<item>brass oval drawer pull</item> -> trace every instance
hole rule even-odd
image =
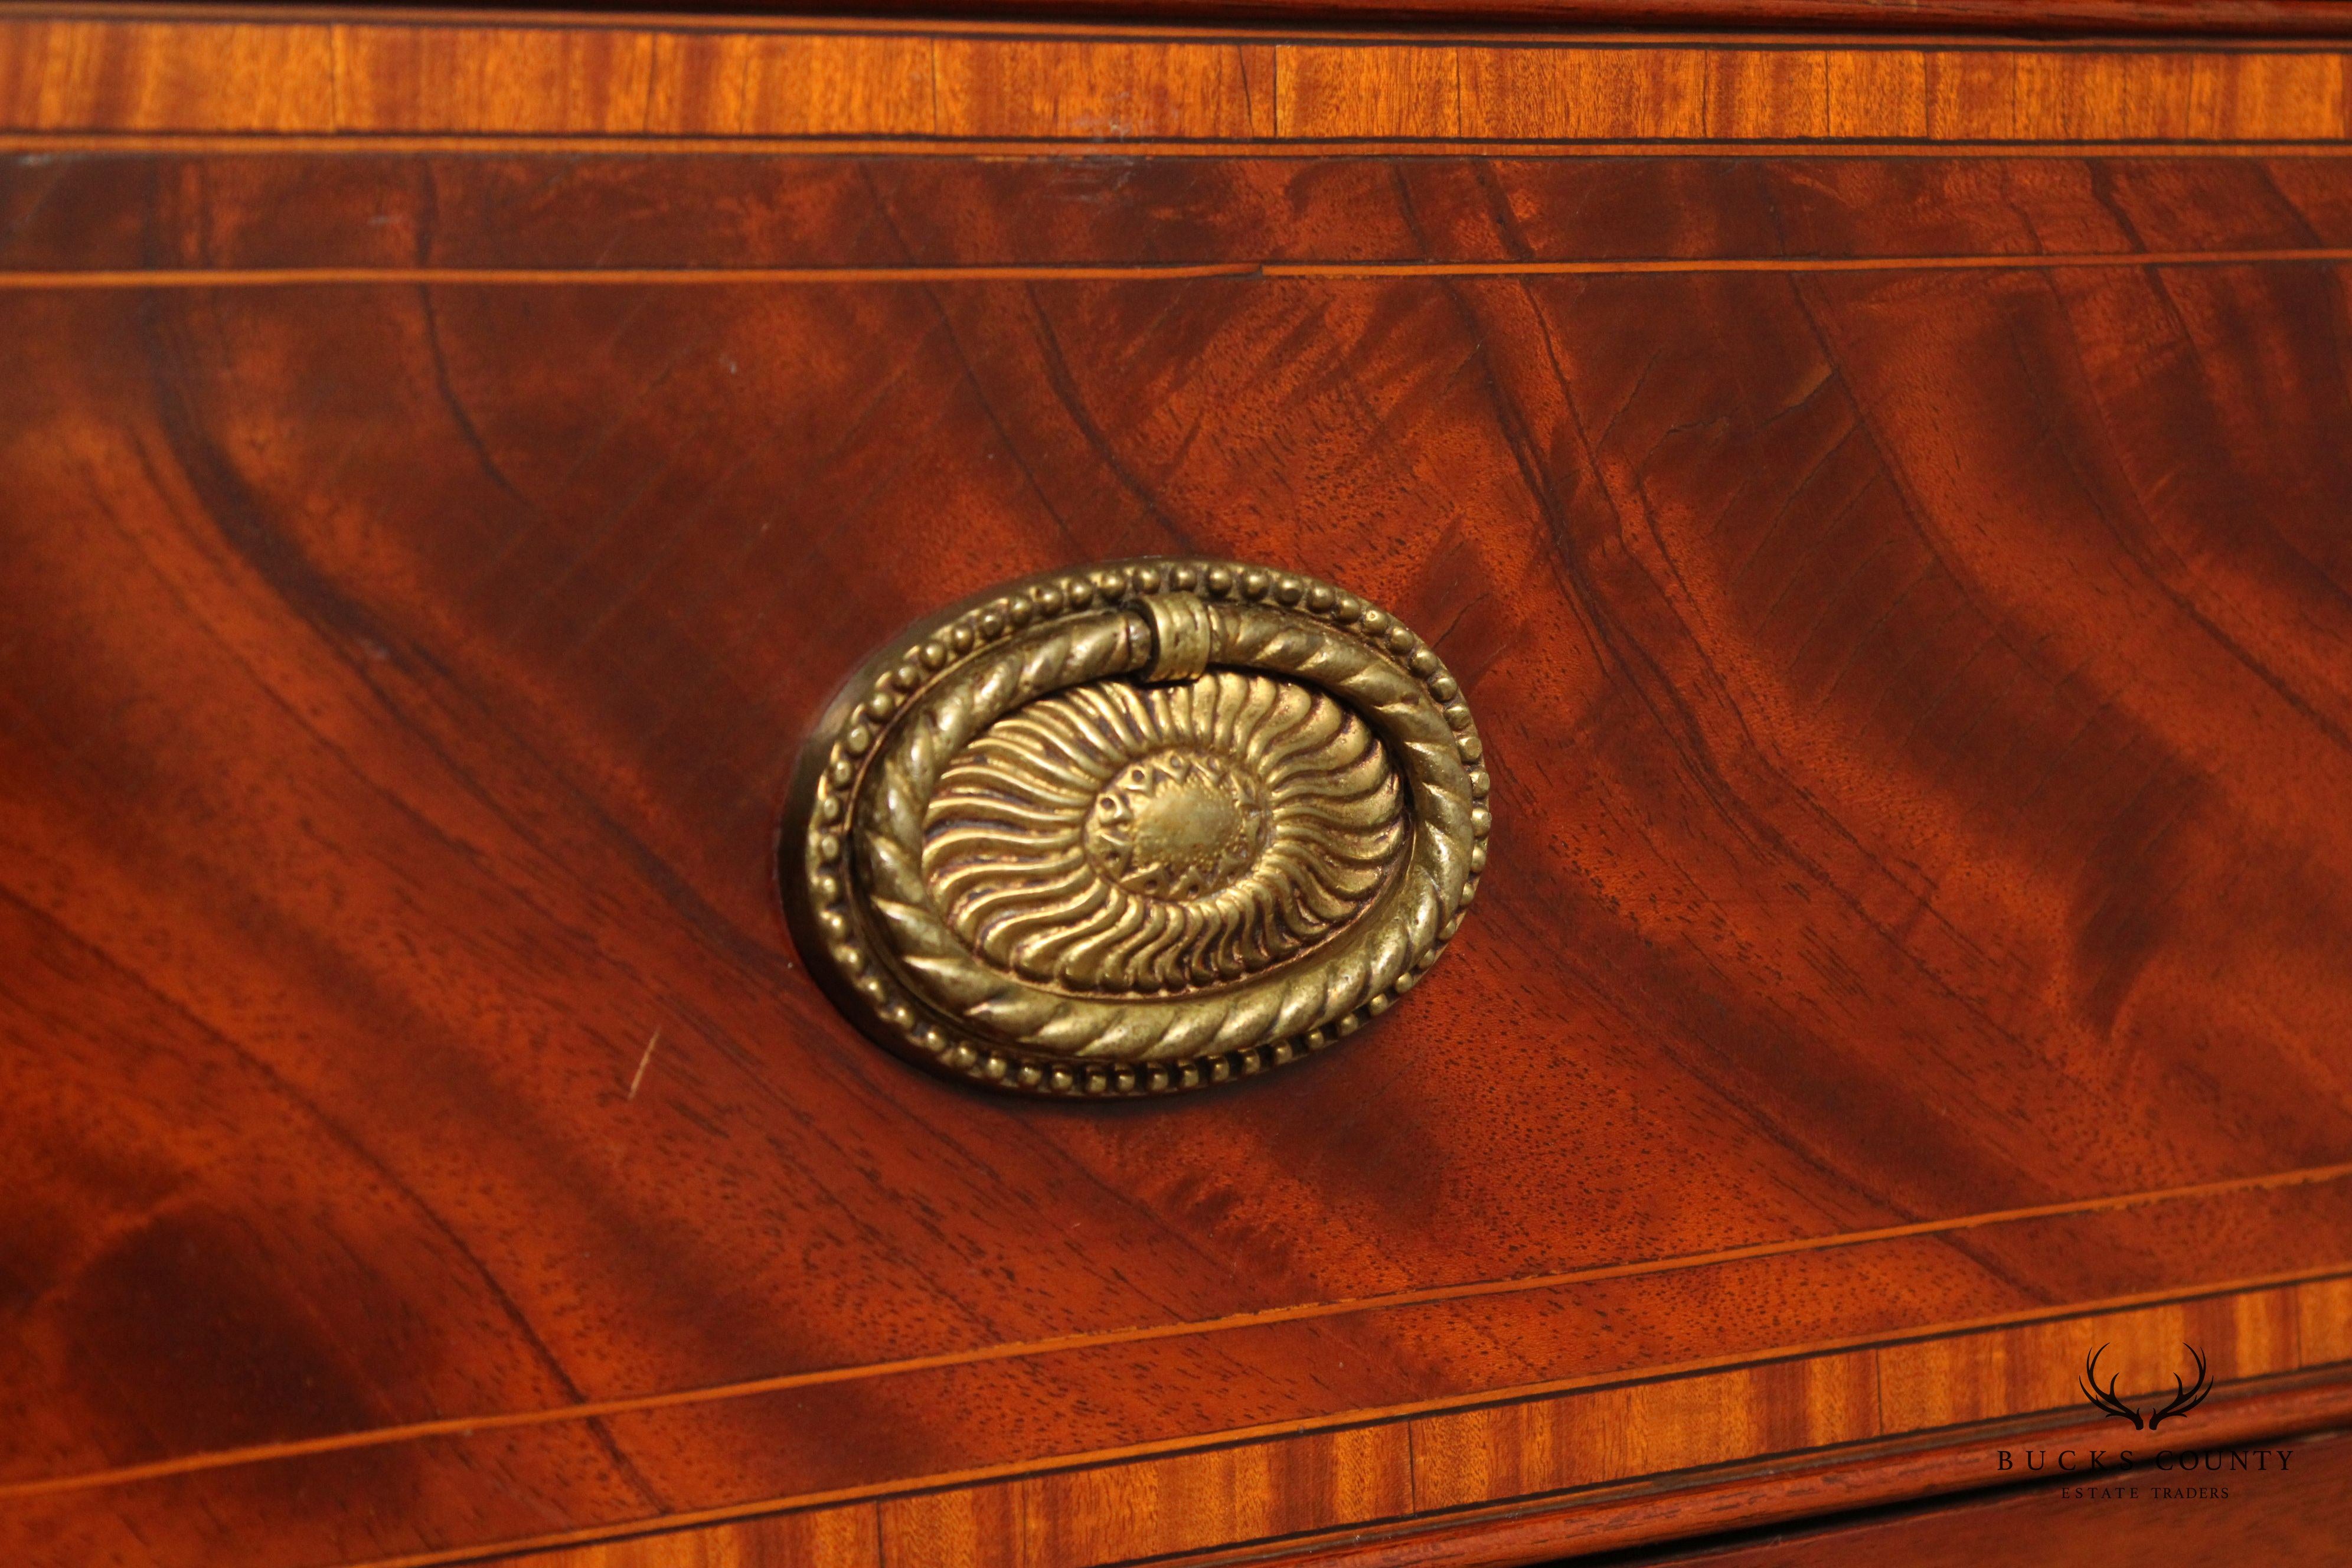
[[[1298,574],[1223,562],[1151,559],[1025,579],[935,617],[878,654],[838,697],[803,752],[781,851],[787,910],[806,963],[846,1013],[888,1048],[938,1072],[1002,1089],[1069,1098],[1167,1093],[1252,1075],[1321,1049],[1383,1011],[1433,963],[1457,928],[1485,865],[1488,783],[1475,721],[1438,657],[1401,623],[1359,597]]]

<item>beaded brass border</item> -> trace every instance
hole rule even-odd
[[[1253,1076],[1324,1049],[1385,1011],[1436,961],[1457,929],[1486,865],[1490,782],[1475,719],[1436,653],[1393,616],[1359,596],[1302,574],[1227,561],[1152,558],[1049,574],[1003,585],[921,624],[884,648],[841,690],[804,749],[778,844],[780,884],[794,938],[811,972],[862,1030],[896,1053],[938,1073],[1003,1090],[1082,1100],[1161,1095]],[[1163,998],[1077,995],[1029,982],[975,960],[930,906],[919,868],[924,810],[946,764],[987,725],[1031,700],[1093,680],[1184,679],[1211,664],[1274,674],[1327,690],[1370,725],[1405,784],[1411,838],[1392,881],[1344,931],[1266,973]]]

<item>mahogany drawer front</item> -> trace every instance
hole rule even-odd
[[[2196,1350],[2214,1382],[2180,1440],[2252,1444],[2352,1410],[2352,106],[2336,43],[1362,34],[877,22],[664,23],[73,11],[0,16],[0,436],[11,494],[0,506],[0,1061],[11,1111],[0,1151],[0,1558],[31,1563],[1011,1563],[1044,1568],[1178,1556],[1494,1563],[1661,1542],[1990,1484],[1993,1451],[2112,1426],[2078,1386],[2092,1349],[2142,1408]],[[1013,1101],[929,1079],[875,1049],[813,984],[779,914],[773,851],[794,758],[836,684],[899,627],[1006,578],[1158,554],[1257,560],[1360,592],[1424,635],[1475,705],[1493,773],[1493,853],[1475,912],[1410,1001],[1317,1061],[1202,1096],[1118,1106]]]

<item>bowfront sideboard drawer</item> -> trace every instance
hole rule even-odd
[[[56,8],[0,13],[0,1560],[28,1564],[754,1563],[1502,1563],[1693,1542],[1999,1486],[2002,1497],[1738,1547],[1757,1563],[2073,1540],[2031,1451],[2295,1448],[2134,1559],[2341,1514],[2341,1463],[2302,1437],[2352,1415],[2352,114],[2338,10],[2136,10],[2147,37],[1864,31],[1871,8],[1822,5],[1830,33],[1625,31],[1626,7],[1399,33],[1385,20],[930,21]]]

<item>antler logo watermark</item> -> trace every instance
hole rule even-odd
[[[2098,1360],[2109,1346],[2104,1343],[2088,1356],[2078,1384],[2090,1404],[2117,1417],[2129,1420],[2135,1429],[2155,1430],[2162,1421],[2184,1415],[2203,1401],[2210,1392],[2211,1382],[2205,1359],[2197,1349],[2183,1342],[2183,1347],[2196,1364],[2196,1379],[2185,1386],[2176,1372],[2176,1394],[2167,1405],[2144,1417],[2137,1407],[2119,1397],[2115,1390],[2118,1376],[2112,1374],[2104,1388],[2098,1382],[2096,1373]]]
[[[2270,1485],[2252,1476],[2289,1472],[2294,1449],[2227,1447],[2109,1449],[2069,1447],[1995,1450],[1992,1458],[1999,1472],[2018,1472],[2021,1479],[2035,1472],[2056,1471],[2065,1476],[2054,1495],[2063,1501],[2126,1502],[2139,1499],[2153,1506],[2196,1500],[2225,1501],[2231,1497],[2230,1472],[2249,1473],[2251,1485]],[[2119,1395],[2117,1373],[2100,1381],[2099,1362],[2111,1345],[2101,1344],[2085,1358],[2078,1374],[2078,1387],[2094,1409],[2129,1422],[2135,1430],[2150,1432],[2198,1407],[2211,1392],[2215,1383],[2203,1353],[2194,1346],[2181,1344],[2196,1371],[2193,1383],[2176,1373],[2173,1396],[2147,1411]],[[2082,1434],[2075,1426],[2063,1431]]]

